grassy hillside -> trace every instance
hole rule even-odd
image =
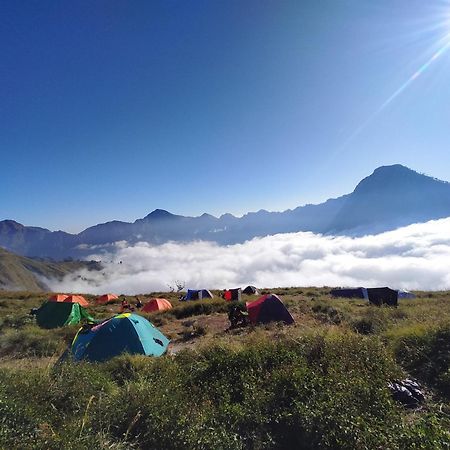
[[[398,308],[376,308],[361,300],[332,299],[327,289],[307,288],[272,289],[280,295],[297,321],[293,326],[271,325],[228,330],[227,304],[219,299],[184,303],[177,300],[175,294],[164,294],[175,306],[169,311],[146,316],[173,340],[168,355],[158,358],[123,355],[106,363],[54,366],[55,361],[73,337],[77,327],[48,330],[39,329],[28,314],[30,309],[39,305],[48,295],[29,292],[4,292],[0,294],[0,448],[47,449],[131,449],[422,449],[449,449],[450,442],[450,292],[419,292],[417,299],[401,300]],[[387,386],[388,382],[407,376],[415,377],[424,387],[427,399],[419,410],[408,410],[393,401]],[[108,317],[119,310],[117,301],[108,305],[91,307],[89,311],[97,317]]]
[[[99,269],[93,263],[78,261],[56,262],[47,262],[19,256],[0,248],[0,289],[39,291],[43,291],[49,288],[41,281],[40,277],[59,279],[68,274],[84,267]]]

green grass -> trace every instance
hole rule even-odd
[[[101,365],[91,364],[63,365],[56,371],[29,370],[25,373],[19,370],[0,371],[0,398],[7,399],[0,404],[1,413],[0,442],[4,447],[21,441],[21,448],[101,448],[105,441],[130,448],[163,449],[192,448],[200,449],[315,448],[340,449],[404,448],[431,449],[444,448],[449,437],[445,430],[450,423],[438,410],[432,408],[417,417],[408,417],[390,398],[386,382],[403,374],[380,339],[348,333],[322,334],[318,333],[295,338],[285,337],[276,341],[267,337],[232,345],[216,344],[195,352],[187,350],[175,358],[152,359],[141,357],[121,356]]]
[[[0,292],[0,448],[45,449],[285,449],[450,449],[450,292],[420,292],[417,300],[401,300],[398,308],[374,307],[361,300],[331,299],[327,288],[276,288],[297,321],[290,327],[274,324],[225,332],[228,303],[219,299],[194,302],[179,302],[174,294],[160,294],[173,302],[174,308],[168,312],[146,315],[182,348],[176,355],[157,358],[123,355],[102,364],[79,364],[51,365],[72,339],[77,327],[41,330],[27,313],[45,298],[45,294]],[[406,376],[414,376],[425,388],[428,400],[423,408],[412,413],[392,401],[387,386],[388,382]],[[110,305],[90,307],[90,313],[97,317],[107,317],[118,311],[120,305],[116,302]]]
[[[401,330],[393,335],[394,341],[394,347],[396,358],[405,369],[424,383],[433,388],[446,400],[450,400],[450,322],[446,325],[441,325],[434,327],[412,327]]]

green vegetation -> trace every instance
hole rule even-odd
[[[219,299],[185,303],[177,301],[176,294],[164,294],[174,305],[173,310],[147,315],[173,341],[171,354],[158,358],[124,355],[102,364],[54,364],[75,333],[76,327],[47,330],[39,329],[28,315],[30,309],[40,304],[45,295],[28,293],[0,293],[0,448],[43,449],[287,449],[450,449],[450,292],[420,293],[416,300],[401,300],[398,308],[373,307],[361,300],[331,299],[327,289],[303,288],[280,288],[271,291],[280,294],[297,321],[289,327],[276,324],[227,331],[227,304]],[[392,401],[387,382],[412,375],[425,387],[427,403],[417,411],[408,410]],[[106,317],[118,311],[117,301],[109,305],[93,306],[89,311],[97,317]]]

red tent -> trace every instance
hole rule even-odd
[[[113,294],[105,294],[96,298],[96,302],[100,304],[105,304],[109,302],[119,298],[117,295]]]
[[[49,298],[49,301],[56,302],[62,302],[69,296],[65,294],[55,294]]]
[[[172,305],[171,304],[168,300],[161,298],[152,298],[145,304],[141,310],[143,312],[165,311],[164,310],[172,309]]]
[[[246,304],[249,315],[250,322],[254,324],[261,323],[266,323],[274,321],[281,321],[290,324],[294,323],[294,319],[289,312],[286,307],[278,296],[273,294],[267,294],[257,300],[252,302],[247,302]]]

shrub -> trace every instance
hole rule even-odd
[[[343,314],[336,309],[332,306],[325,303],[317,303],[312,306],[312,311],[314,312],[314,316],[318,319],[325,323],[340,324],[343,320]]]
[[[45,356],[51,356],[62,351],[65,347],[65,343],[59,339],[55,338],[54,334],[47,330],[43,330],[36,327],[27,327],[19,330],[8,330],[0,336],[0,356],[7,356],[25,357],[36,356],[40,357]]]
[[[369,306],[365,311],[363,316],[358,318],[351,321],[351,326],[356,333],[365,334],[371,334],[378,333],[384,330],[388,323],[388,316],[390,312],[389,307],[381,307]]]
[[[395,353],[398,360],[402,366],[414,376],[423,382],[437,389],[445,398],[450,399],[450,324],[437,327],[436,329],[414,327],[406,330],[403,335],[398,335],[395,345]]]
[[[7,327],[19,329],[26,325],[34,323],[34,319],[31,315],[19,314],[11,314],[4,317],[1,326],[6,328]]]
[[[209,315],[213,313],[220,312],[227,312],[228,308],[228,304],[224,301],[219,301],[202,300],[198,301],[190,301],[186,302],[183,306],[179,306],[165,312],[163,314],[168,316],[172,316],[178,319],[186,318],[198,315]]]

